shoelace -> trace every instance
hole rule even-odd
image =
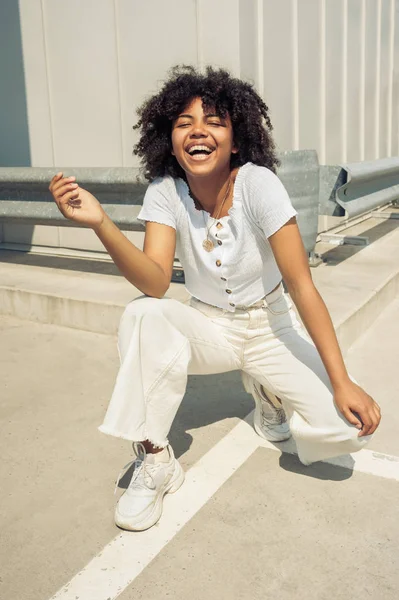
[[[274,415],[269,415],[267,416],[262,409],[261,413],[262,425],[266,427],[272,425],[270,424],[276,425],[276,424],[280,425],[286,422],[286,417],[284,409],[274,409],[275,411]]]
[[[138,488],[145,487],[150,490],[156,488],[154,479],[149,469],[150,465],[147,462],[147,453],[143,444],[139,442],[133,442],[133,450],[136,455],[136,458],[125,465],[120,472],[117,479],[114,491],[114,495],[116,494],[120,480],[130,467],[133,465],[134,469],[133,475],[128,487],[131,488]],[[149,485],[148,481],[152,482]],[[138,480],[140,476],[140,480]]]
[[[263,389],[258,389],[255,385],[255,390],[261,401],[261,415],[262,423],[265,427],[267,426],[279,424],[280,425],[286,422],[286,415],[283,407],[276,407],[272,401],[267,396]]]

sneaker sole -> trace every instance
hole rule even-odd
[[[149,513],[140,516],[140,520],[138,521],[130,520],[119,513],[117,508],[115,512],[115,523],[119,528],[130,531],[143,531],[150,528],[158,522],[162,514],[164,496],[168,493],[175,493],[183,484],[185,477],[184,472],[179,462],[176,459],[176,467],[174,475],[165,487],[160,491],[153,504],[149,509]]]

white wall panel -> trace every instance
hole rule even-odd
[[[91,229],[83,228],[79,228],[59,227],[59,246],[63,248],[76,249],[82,249],[100,252],[104,252],[104,247],[97,236]]]
[[[124,166],[138,165],[138,159],[132,155],[133,146],[138,138],[137,132],[133,132],[132,127],[137,122],[136,110],[148,96],[158,91],[166,78],[167,72],[172,66],[183,63],[196,65],[197,57],[196,0],[170,0],[166,3],[162,0],[119,0],[117,4],[117,22],[120,72]]]
[[[377,79],[378,39],[377,30],[379,22],[378,12],[379,8],[379,4],[378,0],[366,0],[365,46],[365,62],[366,66],[365,75],[365,154],[365,160],[372,160],[376,158],[376,149],[377,145],[376,132],[377,110]]]
[[[159,90],[171,66],[177,64],[226,66],[234,74],[255,83],[270,108],[276,143],[279,149],[315,148],[327,164],[375,158],[399,151],[399,0],[232,0],[33,0],[19,0],[20,6],[32,166],[127,166],[139,164],[131,153],[138,134],[131,129],[136,120],[135,110],[146,97]],[[392,55],[392,3],[396,6],[395,45]]]
[[[63,228],[52,226],[24,224],[13,222],[5,222],[3,225],[3,243],[11,243],[28,245],[34,245],[50,247],[59,247],[59,230]]]
[[[381,21],[380,50],[380,68],[379,121],[378,157],[383,158],[388,156],[388,136],[391,123],[388,123],[389,113],[389,95],[391,94],[390,85],[391,74],[390,69],[391,35],[390,37],[391,19],[391,0],[381,0]]]
[[[270,109],[271,120],[274,128],[274,137],[279,150],[285,150],[293,148],[295,141],[294,131],[295,125],[294,119],[295,115],[294,106],[296,90],[294,88],[295,84],[293,58],[294,48],[292,0],[281,0],[277,3],[273,0],[265,0],[263,6],[263,32],[264,98]]]
[[[259,51],[258,28],[258,12],[257,8],[258,0],[240,0],[239,5],[239,29],[240,75],[244,80],[249,81],[255,85],[259,91],[260,80],[259,76],[260,60]],[[263,81],[263,74],[261,75],[261,81]]]
[[[346,162],[353,162],[359,161],[362,153],[362,141],[361,130],[363,127],[362,110],[363,94],[361,77],[362,59],[362,0],[348,0],[347,5],[347,67],[346,71],[347,75],[346,92]]]
[[[52,134],[52,126],[49,101],[46,56],[44,41],[41,0],[20,0],[20,12],[22,43],[24,59],[25,80],[27,100],[28,123],[30,140],[31,162],[31,167],[40,167],[54,165]]]
[[[321,5],[320,0],[298,0],[298,62],[299,72],[298,81],[299,87],[298,91],[299,105],[299,149],[316,149],[320,154],[321,148],[321,84],[320,80],[321,72],[322,43],[321,36]]]
[[[57,165],[102,166],[119,166],[122,162],[122,153],[119,94],[113,0],[68,0],[47,0],[43,3],[51,109],[53,120],[53,130],[55,161]]]
[[[344,127],[343,96],[344,92],[343,65],[344,57],[343,53],[344,47],[343,41],[344,21],[344,0],[326,0],[325,23],[325,30],[326,34],[325,45],[325,69],[326,67],[325,78],[326,85],[325,96],[326,158],[326,164],[335,164],[340,162],[342,158],[344,143]]]
[[[199,60],[200,65],[212,64],[217,67],[224,67],[228,69],[235,75],[239,76],[239,0],[197,0],[198,36]]]
[[[393,83],[392,106],[392,124],[391,128],[392,134],[392,145],[391,156],[399,156],[399,2],[396,2],[394,14],[395,25],[394,38],[393,67]]]

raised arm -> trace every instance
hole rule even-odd
[[[62,173],[58,173],[51,181],[49,188],[61,213],[67,218],[92,228],[103,244],[118,268],[128,281],[146,295],[161,298],[166,292],[169,287],[172,274],[176,240],[176,233],[173,227],[156,223],[147,223],[143,251],[136,247],[119,229],[106,214],[104,210],[96,198],[86,190],[78,186],[74,177],[65,178]]]

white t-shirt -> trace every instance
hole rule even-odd
[[[176,253],[185,272],[185,285],[189,293],[199,300],[233,312],[236,306],[249,306],[264,297],[281,281],[281,274],[277,266],[268,238],[278,230],[290,219],[297,214],[282,183],[276,175],[268,168],[247,163],[238,170],[234,186],[233,202],[228,214],[217,220],[211,217],[208,212],[196,209],[185,181],[167,176],[154,180],[147,189],[138,218],[141,222],[150,221],[168,225],[177,231]],[[215,247],[209,254],[202,246],[209,226],[208,237],[215,243]]]

